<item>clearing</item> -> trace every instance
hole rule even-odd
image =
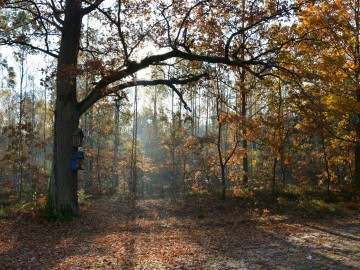
[[[249,207],[241,200],[224,201],[194,197],[183,199],[149,200],[127,201],[113,197],[93,201],[82,209],[82,217],[69,222],[48,222],[36,217],[24,217],[0,219],[0,269],[258,269],[360,269],[360,226],[359,215],[344,218],[298,219],[272,213],[268,210]]]

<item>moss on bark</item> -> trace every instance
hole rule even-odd
[[[46,220],[51,221],[69,221],[73,220],[74,217],[78,217],[80,215],[76,214],[70,205],[61,205],[59,208],[55,207],[53,201],[51,197],[48,197],[46,203],[43,214],[43,216]]]

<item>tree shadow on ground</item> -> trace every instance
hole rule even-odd
[[[353,249],[349,261],[349,250],[334,250],[304,236],[314,235],[315,239],[319,230],[285,219],[260,216],[240,201],[219,201],[193,197],[188,199],[127,201],[114,198],[94,202],[92,206],[84,209],[82,217],[68,223],[47,222],[40,220],[1,221],[0,256],[0,269],[68,269],[72,268],[109,269],[172,269],[176,267],[183,269],[358,269],[360,265],[359,254]],[[331,238],[340,236],[322,232],[324,241]],[[347,240],[353,244],[353,248],[359,247],[359,243],[350,236]]]
[[[107,256],[113,245],[108,237],[117,232],[113,227],[116,223],[126,228],[133,218],[135,202],[129,201],[123,201],[122,215],[120,220],[113,212],[113,204],[106,205],[105,200],[94,208],[90,207],[83,209],[83,213],[81,217],[68,222],[50,222],[40,219],[19,218],[14,220],[4,220],[0,221],[1,227],[0,250],[0,269],[49,269],[53,268],[68,269],[67,265],[83,268],[85,264],[94,267],[106,265],[114,262],[108,261]],[[125,264],[132,260],[131,255],[134,248],[131,232],[123,235],[123,239],[121,249],[123,254],[121,260]],[[68,262],[64,264],[67,259]]]
[[[329,234],[346,239],[352,241],[360,241],[360,227],[355,223],[348,223],[341,226],[343,227],[337,228],[332,228],[330,229],[314,225],[307,225],[310,229],[316,230]]]
[[[193,212],[193,220],[200,214],[202,218],[198,220],[197,225],[188,233],[191,240],[195,240],[211,254],[215,254],[220,250],[219,255],[224,258],[222,264],[218,266],[219,256],[213,263],[209,263],[209,269],[350,269],[360,269],[360,244],[356,242],[358,238],[348,235],[347,239],[352,242],[346,245],[353,245],[349,251],[344,245],[342,249],[323,249],[333,241],[343,241],[343,239],[333,238],[335,234],[323,233],[319,241],[319,233],[316,228],[310,229],[305,220],[299,221],[291,220],[283,216],[262,216],[253,212],[245,207],[240,207],[237,201],[223,203],[219,202],[213,202],[213,206],[199,202]],[[352,228],[360,228],[358,223],[353,223]],[[183,204],[184,209],[189,209],[189,205]],[[325,219],[318,222],[327,224]]]

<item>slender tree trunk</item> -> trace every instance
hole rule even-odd
[[[156,87],[155,88],[154,98],[153,111],[153,120],[154,136],[157,144],[159,138],[158,137],[158,122],[157,105],[157,91],[158,91]]]
[[[209,103],[209,99],[210,98],[206,97],[206,116],[205,131],[205,135],[208,135],[209,133],[209,109],[210,105]]]
[[[43,150],[43,154],[44,158],[43,162],[44,170],[44,179],[47,183],[48,179],[47,168],[47,142],[46,138],[47,132],[46,133],[47,115],[47,85],[45,82],[44,87],[44,110],[43,129],[43,146],[44,144]]]
[[[174,99],[174,91],[172,91],[171,102],[171,113],[172,117],[171,130],[171,184],[170,182],[171,188],[171,193],[173,196],[175,189],[175,156],[176,138],[176,134],[175,115],[175,111],[174,106],[175,108]]]
[[[242,142],[242,148],[244,152],[243,160],[243,185],[246,186],[248,185],[248,143],[246,138],[247,130],[244,128],[242,132],[243,137]],[[245,88],[242,92],[242,109],[241,113],[242,117],[246,117],[246,95]]]
[[[77,109],[76,88],[76,70],[82,18],[81,1],[73,0],[66,0],[66,10],[62,32],[57,70],[56,95],[54,131],[53,166],[52,176],[50,181],[47,204],[45,211],[46,218],[64,218],[66,219],[79,214],[79,209],[77,195],[78,176],[76,171],[71,170],[70,161],[72,153],[78,150],[72,143],[72,134],[77,130],[79,122],[80,114]]]
[[[84,115],[84,125],[86,140],[84,143],[84,148],[85,154],[89,150],[94,150],[93,126],[94,114],[94,109],[92,106]],[[83,188],[85,193],[91,188],[94,183],[93,171],[93,160],[91,155],[87,155],[85,162],[85,169],[83,181]],[[85,87],[87,96],[91,91],[91,87],[90,82],[95,80],[94,75],[89,72],[86,72],[86,77],[90,79],[85,81]],[[86,29],[89,29],[89,15],[86,22]],[[90,37],[89,31],[86,31],[85,35],[88,40]]]
[[[222,101],[228,99],[226,93],[223,93],[220,87],[219,82],[219,78],[217,78],[216,85],[217,89],[216,108],[216,114],[218,123],[217,144],[218,157],[220,166],[221,174],[221,199],[224,200],[226,199],[226,189],[227,189],[226,185],[227,181],[226,174],[226,167],[231,158],[234,154],[238,146],[238,139],[234,145],[228,144],[228,139],[227,137],[228,133],[227,129],[228,127],[226,123],[224,124],[222,123],[221,114],[223,112]],[[224,137],[223,128],[226,124],[225,135]],[[228,150],[232,150],[228,153],[227,155]]]
[[[222,187],[222,191],[221,196],[222,200],[226,200],[226,180],[225,169],[225,165],[222,164],[221,167],[221,171]]]
[[[324,159],[327,178],[327,190],[328,196],[330,193],[330,188],[331,178],[331,174],[330,172],[328,159],[326,149],[324,134],[323,133],[321,137],[322,141],[322,145],[323,155]]]
[[[198,100],[198,124],[197,122],[198,126],[197,128],[198,132],[198,136],[201,136],[200,132],[201,118],[201,90],[199,87]]]
[[[280,163],[282,178],[282,184],[284,188],[286,184],[286,167],[284,163],[284,157],[281,157],[281,161]]]
[[[243,138],[242,141],[242,146],[244,153],[243,160],[242,158],[243,164],[243,177],[242,181],[244,186],[248,186],[248,143],[246,137],[247,131],[245,127],[244,127],[242,131]],[[246,103],[247,95],[247,91],[245,85],[246,73],[244,68],[241,68],[240,78],[241,92],[241,115],[244,119],[246,117],[247,109],[247,101]],[[242,0],[242,11],[243,9],[242,25],[244,28],[245,20],[245,16],[244,18],[245,10],[245,0]],[[245,62],[245,52],[243,48],[241,51],[241,60]],[[242,35],[242,43],[245,43],[245,37],[246,36]]]
[[[356,0],[355,3],[355,10],[356,32],[356,42],[355,46],[356,46],[355,65],[355,69],[356,75],[355,73],[356,83],[356,100],[359,104],[360,102],[360,36],[359,38],[360,32],[360,1]],[[358,122],[356,125],[356,135],[357,141],[355,144],[355,177],[354,182],[355,186],[359,187],[360,189],[360,113],[358,113],[357,116]]]
[[[360,188],[360,142],[357,142],[355,145],[355,171],[354,182],[355,186]],[[358,124],[357,127],[357,139],[360,140],[360,124]],[[360,115],[358,116],[359,118],[360,116]],[[360,99],[359,100],[360,102]]]
[[[136,199],[137,195],[137,181],[138,183],[137,174],[137,138],[138,118],[138,89],[139,88],[135,87],[134,106],[133,127],[132,147],[131,164],[131,172],[130,185],[129,185],[131,197],[132,199]]]
[[[93,118],[94,114],[93,112],[94,108],[91,108],[85,113],[84,118],[84,128],[86,133],[85,138],[86,136],[86,140],[84,144],[84,149],[85,153],[89,150],[93,150],[94,148],[93,127]],[[84,176],[83,187],[86,193],[93,183],[93,161],[92,156],[90,156],[90,155],[86,157],[85,162],[85,168],[86,168]]]
[[[277,157],[275,157],[273,163],[273,169],[272,184],[272,194],[276,193],[275,192],[276,182],[276,169],[277,161]]]
[[[29,178],[33,186],[34,184],[35,177],[34,173],[34,169],[33,168],[35,167],[36,159],[34,143],[34,137],[31,137],[30,140],[30,155],[29,174]],[[34,132],[35,132],[35,121],[36,113],[35,94],[35,87],[33,77],[31,81],[32,83],[32,92],[31,97],[32,95],[31,102],[31,131]]]
[[[219,121],[218,129],[217,140],[217,147],[219,160],[221,173],[221,199],[224,200],[226,199],[226,181],[225,166],[222,154],[221,146],[222,140],[221,141],[222,131],[222,125]]]
[[[97,192],[98,190],[99,196],[101,193],[102,188],[101,179],[101,173],[100,175],[101,170],[100,163],[101,149],[100,134],[97,134],[97,141],[96,143],[97,147],[96,164],[97,183],[98,187]]]
[[[187,173],[186,166],[187,162],[186,164],[186,160],[185,157],[182,163],[182,174],[181,185],[182,183],[181,190],[182,194],[185,194],[187,190],[186,189],[186,179]]]
[[[224,200],[226,199],[226,173],[225,175],[226,160],[225,162],[226,156],[224,159],[222,152],[222,127],[223,125],[220,119],[221,109],[222,103],[221,99],[222,95],[219,84],[219,79],[217,79],[217,89],[216,108],[216,112],[218,123],[217,144],[218,155],[220,167],[221,175],[221,199]]]
[[[118,187],[119,178],[118,171],[118,165],[119,147],[119,143],[120,145],[119,138],[119,132],[120,128],[119,119],[119,102],[121,101],[117,100],[116,99],[115,117],[115,122],[114,141],[114,147],[113,156],[114,154],[112,170],[113,177],[112,186],[112,191],[115,192],[117,187]]]
[[[278,130],[279,149],[280,167],[282,178],[282,184],[284,188],[286,184],[286,168],[285,161],[286,141],[286,137],[287,137],[284,124],[282,119],[284,114],[283,111],[283,105],[282,84],[280,78],[278,81],[278,101],[277,116]]]
[[[21,55],[19,56],[20,64],[20,81],[19,108],[19,112],[18,133],[18,152],[17,181],[16,185],[18,190],[18,200],[22,200],[23,180],[23,176],[24,172],[23,167],[23,155],[24,157],[23,148],[23,140],[22,125],[24,113],[24,92],[25,62],[25,52],[21,50]]]

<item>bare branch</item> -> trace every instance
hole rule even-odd
[[[197,7],[207,2],[209,2],[209,0],[204,0],[206,1],[201,1],[196,4],[189,9],[187,13],[186,13],[178,30],[177,36],[176,37],[174,42],[175,46],[178,42],[179,36],[180,38],[181,31],[190,15],[193,10]]]
[[[55,58],[58,58],[58,55],[52,52],[42,48],[35,46],[24,41],[15,40],[9,41],[1,41],[0,39],[0,45],[18,45],[25,46],[32,49],[36,51],[39,51],[44,53]]]
[[[167,25],[167,29],[168,41],[171,48],[173,46],[170,32],[170,24],[168,19],[165,14],[165,11],[170,8],[173,4],[171,4],[169,5],[162,10],[161,13]]]
[[[100,4],[104,2],[104,0],[97,0],[92,4],[87,1],[84,1],[85,3],[90,4],[88,7],[82,9],[82,16],[86,15],[90,13],[99,7]]]
[[[55,20],[61,25],[63,25],[63,21],[60,17],[60,15],[64,12],[62,12],[56,8],[56,6],[53,0],[51,0],[51,6],[49,3],[50,8],[52,9]],[[58,25],[54,22],[51,23],[55,23],[53,24]]]
[[[182,95],[175,87],[174,85],[183,85],[200,80],[202,78],[209,76],[206,74],[201,74],[197,75],[190,76],[186,79],[182,79],[174,78],[170,79],[148,80],[134,80],[128,81],[113,87],[106,89],[98,89],[95,87],[91,93],[82,101],[78,105],[78,110],[81,115],[89,108],[99,100],[104,97],[114,93],[118,92],[127,88],[138,86],[146,86],[165,85],[171,88],[177,94],[187,110],[189,108]]]

